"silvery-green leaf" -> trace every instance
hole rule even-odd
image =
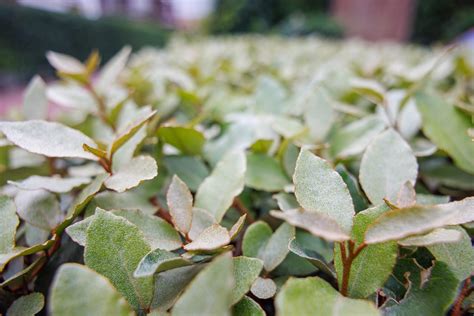
[[[274,296],[276,292],[277,288],[277,287],[275,283],[272,279],[268,278],[266,278],[258,277],[253,283],[251,287],[251,291],[257,298],[264,299],[268,299]]]
[[[222,247],[230,243],[230,238],[229,233],[226,229],[221,226],[217,224],[212,224],[214,225],[208,227],[204,230],[190,243],[185,245],[184,249],[188,251],[211,251]]]
[[[58,83],[54,83],[47,86],[47,96],[49,100],[57,104],[70,109],[81,113],[90,113],[95,112],[98,106],[97,102],[87,89],[79,85]]]
[[[9,197],[1,195],[0,198],[0,253],[7,253],[11,251],[15,245],[15,239],[17,226],[19,225],[19,221],[18,217],[16,213],[16,207],[13,201]]]
[[[286,221],[292,225],[305,229],[315,236],[321,237],[331,241],[344,241],[349,239],[349,235],[343,231],[340,225],[330,217],[322,213],[316,212],[310,212],[300,209],[294,209],[283,212],[271,211],[271,215],[282,220]]]
[[[239,218],[235,224],[233,225],[229,231],[229,235],[232,241],[233,240],[238,236],[244,225],[247,214],[245,214],[240,217]]]
[[[319,142],[323,141],[326,137],[331,127],[335,118],[335,112],[332,106],[330,96],[321,88],[315,88],[306,101],[305,107],[303,115],[305,122],[308,127],[311,138]]]
[[[416,196],[416,204],[423,205],[427,205],[444,204],[449,202],[451,197],[447,196],[442,196],[426,194],[422,194],[418,193]]]
[[[208,211],[220,222],[228,208],[232,205],[234,198],[242,192],[244,185],[244,179],[246,167],[246,159],[245,154],[241,151],[235,151],[227,154],[221,159],[212,172],[201,184],[195,196],[195,207],[204,209]]]
[[[359,78],[352,78],[350,84],[354,91],[364,96],[371,101],[378,104],[383,104],[385,98],[386,90],[381,84],[376,81],[367,79]]]
[[[44,306],[44,296],[40,293],[34,292],[24,296],[22,296],[14,301],[7,311],[7,316],[34,316],[42,310]]]
[[[396,204],[399,208],[404,208],[408,207],[413,206],[416,204],[416,192],[411,182],[407,181],[401,188],[397,195]]]
[[[332,169],[330,165],[324,160],[316,156],[307,150],[302,150],[298,158],[293,179],[295,186],[295,192],[296,198],[301,206],[308,212],[318,212],[326,215],[338,223],[343,231],[348,233],[352,226],[352,218],[355,213],[350,194],[346,185],[338,173]]]
[[[271,227],[265,222],[261,221],[257,221],[251,225],[246,229],[245,234],[243,240],[242,249],[244,256],[258,258],[260,253],[262,252],[265,246],[273,233]]]
[[[18,214],[22,219],[32,225],[45,230],[50,230],[56,227],[61,221],[63,216],[60,207],[59,203],[55,195],[43,190],[35,190],[31,191],[27,190],[20,190],[15,198],[15,202]]]
[[[99,76],[97,80],[97,89],[100,91],[104,91],[113,84],[117,81],[119,75],[123,70],[126,64],[131,52],[131,46],[125,46],[103,66],[100,72]]]
[[[191,262],[174,253],[162,249],[158,249],[153,250],[143,257],[136,269],[134,273],[134,277],[138,278],[143,277],[147,277],[152,276],[157,273],[190,265],[192,264]]]
[[[274,270],[285,258],[289,252],[288,245],[290,241],[294,238],[295,232],[295,228],[287,223],[282,223],[277,229],[271,236],[260,254],[259,258],[263,260],[265,270],[270,271]]]
[[[86,72],[85,66],[78,60],[74,57],[52,51],[48,51],[46,54],[48,61],[57,71],[68,74],[81,74]]]
[[[111,214],[113,213],[98,210],[94,220],[90,224],[87,232],[86,245],[84,253],[84,260],[87,266],[108,278],[117,289],[128,301],[135,310],[149,308],[153,295],[153,277],[137,279],[133,278],[133,273],[140,261],[151,249],[144,236],[137,226],[122,217]]]
[[[371,244],[394,240],[399,240],[414,235],[419,235],[444,226],[462,224],[474,221],[474,198],[467,198],[460,201],[437,205],[420,205],[407,208],[391,210],[380,216],[367,230],[365,234],[365,243]]]
[[[325,316],[329,315],[338,316],[354,315],[367,316],[379,316],[379,312],[373,303],[365,300],[347,298],[338,293],[332,286],[322,279],[318,277],[307,277],[309,278],[299,279],[292,278],[287,281],[278,294],[275,301],[276,309],[278,315],[320,316]]]
[[[419,247],[424,246],[429,246],[444,243],[454,243],[460,241],[462,236],[461,232],[453,229],[437,228],[427,234],[418,236],[409,237],[398,241],[401,246],[415,246]]]
[[[188,235],[191,240],[195,240],[205,229],[213,225],[213,224],[217,224],[217,222],[213,216],[207,211],[206,210],[197,208],[193,208],[191,228],[188,234]]]
[[[50,157],[81,158],[93,160],[97,160],[97,157],[83,150],[83,143],[93,147],[97,147],[93,140],[79,131],[55,122],[49,122],[38,120],[31,120],[20,122],[0,122],[0,130],[6,137],[9,140],[16,145],[30,152]]]
[[[205,138],[202,133],[192,128],[183,127],[179,126],[166,126],[160,128],[158,132],[159,137],[166,143],[171,145],[179,150],[184,154],[193,155],[199,155],[201,152],[205,142]]]
[[[433,155],[438,149],[436,145],[432,143],[428,140],[424,138],[416,138],[411,141],[410,142],[410,148],[411,146],[413,152],[416,157],[427,157]]]
[[[233,306],[232,313],[233,316],[264,316],[266,315],[264,311],[260,306],[260,305],[250,298],[246,296],[244,296],[237,304]]]
[[[369,245],[359,253],[352,263],[349,277],[348,290],[349,296],[356,298],[363,298],[367,297],[383,286],[383,285],[389,277],[397,260],[397,244],[394,242],[388,242],[373,245]],[[354,226],[352,231],[351,238],[355,243],[356,248],[364,241],[364,234],[368,226],[372,224],[380,215],[386,213],[390,209],[384,204],[370,208],[357,214],[354,219]],[[340,287],[342,283],[343,265],[341,261],[341,257],[340,244],[335,246],[334,257],[334,262]]]
[[[232,304],[234,304],[241,300],[244,296],[250,289],[253,283],[259,275],[263,267],[263,262],[259,259],[240,256],[233,258],[233,271],[235,283],[232,294]]]
[[[108,151],[109,155],[112,155],[114,153],[122,146],[140,130],[142,126],[150,120],[156,113],[156,111],[152,111],[149,107],[144,107],[146,108],[141,109],[139,114],[137,118],[132,122],[128,124],[120,130],[118,134],[110,145]]]
[[[143,126],[128,140],[114,153],[112,160],[112,171],[114,172],[118,170],[123,166],[127,164],[132,160],[134,156],[138,146],[143,142],[147,135],[146,129],[147,125]]]
[[[119,192],[123,192],[129,189],[139,185],[143,181],[152,179],[158,175],[156,160],[149,156],[137,156],[131,160],[128,164],[123,166],[107,179],[104,183],[106,187],[115,191]]]
[[[188,186],[192,191],[196,191],[204,179],[209,175],[209,171],[204,163],[199,159],[195,157],[187,156],[174,156],[172,155],[163,157],[163,163],[170,173],[179,176]]]
[[[441,185],[446,186],[452,188],[465,190],[470,191],[474,190],[474,175],[464,171],[451,164],[444,160],[441,160],[436,163],[431,165],[421,165],[420,169],[422,176],[428,180],[432,183],[437,186]]]
[[[275,200],[276,200],[279,207],[282,211],[285,211],[293,209],[298,208],[300,207],[297,201],[295,196],[293,194],[282,192],[279,193],[272,196]]]
[[[422,116],[423,122],[423,131],[428,138],[441,149],[447,152],[453,159],[458,167],[469,173],[474,173],[474,162],[472,158],[474,155],[474,144],[467,133],[467,129],[472,127],[472,123],[471,118],[443,100],[441,96],[430,95],[422,93],[417,93],[416,98],[417,107]]]
[[[173,223],[178,230],[182,233],[186,235],[190,231],[191,227],[192,217],[193,199],[192,195],[187,186],[178,176],[174,175],[171,183],[167,192],[167,202],[169,210]]]
[[[291,252],[301,257],[306,259],[323,272],[327,275],[331,276],[335,278],[336,276],[334,270],[322,255],[315,251],[311,249],[307,249],[302,246],[297,240],[298,239],[294,239],[289,243],[288,247]]]
[[[151,204],[148,200],[144,199],[141,195],[136,192],[132,191],[128,191],[120,193],[113,191],[105,191],[96,195],[88,208],[94,211],[96,207],[99,207],[106,210],[115,210],[119,209],[124,210],[135,210],[139,209],[144,213],[149,215],[153,215],[156,211],[156,207]]]
[[[46,119],[48,114],[48,102],[46,94],[46,85],[44,81],[39,76],[35,76],[28,85],[24,94],[23,107],[23,113],[25,120]]]
[[[50,234],[51,234],[50,230],[45,230],[32,225],[28,223],[25,223],[24,230],[25,228],[25,240],[27,245],[30,246],[35,246],[33,245],[41,244],[47,241]]]
[[[338,164],[335,169],[339,174],[343,180],[346,184],[350,193],[356,212],[362,211],[368,207],[367,202],[361,190],[358,182],[355,176],[354,176],[347,170],[343,164]]]
[[[474,249],[473,249],[470,237],[464,229],[457,227],[458,228],[450,229],[450,231],[454,230],[461,234],[459,242],[443,242],[427,246],[428,249],[438,261],[444,262],[454,274],[459,281],[461,281],[469,277],[474,271]]]
[[[232,291],[234,283],[231,253],[224,253],[215,259],[197,275],[175,304],[172,310],[172,314],[177,316],[186,315],[230,315],[230,307],[232,303]]]
[[[49,308],[52,315],[57,316],[79,316],[88,315],[92,316],[109,315],[125,316],[134,314],[128,303],[117,291],[107,278],[100,274],[84,266],[73,263],[66,263],[59,268],[56,274],[53,282],[49,299]]]
[[[338,158],[345,158],[357,155],[363,152],[373,139],[381,132],[385,129],[385,123],[379,118],[375,116],[368,116],[337,129],[330,139],[330,151],[332,156]]]
[[[12,184],[19,188],[23,190],[39,190],[41,189],[56,193],[66,193],[70,191],[74,188],[88,183],[92,180],[87,177],[77,177],[63,178],[56,176],[47,177],[41,176],[31,176],[27,178],[18,182],[14,181],[9,181],[9,184]]]
[[[258,81],[255,93],[255,106],[256,112],[280,113],[284,112],[285,108],[285,100],[287,96],[286,92],[281,84],[276,80],[272,77],[266,75],[262,75],[258,80]]]
[[[382,203],[384,198],[394,202],[400,189],[408,180],[413,186],[417,178],[418,166],[416,159],[410,147],[396,131],[390,129],[377,136],[367,148],[362,158],[359,177],[363,189],[371,202],[375,205]]]
[[[254,154],[252,153],[247,155],[247,169],[245,173],[245,184],[249,187],[258,190],[268,191],[271,192],[283,190],[285,186],[289,184],[290,182],[277,160],[265,154]]]
[[[95,217],[94,216],[90,216],[86,218],[69,226],[65,229],[66,232],[73,241],[84,247],[86,244],[87,229]]]

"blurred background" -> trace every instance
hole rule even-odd
[[[274,34],[285,36],[321,36],[330,38],[358,37],[372,41],[386,41],[409,42],[425,45],[444,44],[462,41],[474,46],[474,0],[272,0],[0,0],[0,115],[6,106],[19,102],[24,86],[34,74],[39,74],[46,80],[54,78],[54,74],[45,57],[46,51],[51,50],[71,55],[84,60],[93,49],[99,50],[104,62],[127,43],[135,50],[145,46],[163,47],[174,32],[190,36],[240,34],[249,33]]]

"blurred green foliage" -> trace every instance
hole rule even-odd
[[[93,48],[99,50],[104,60],[108,59],[122,47],[128,44],[135,49],[148,45],[163,46],[168,38],[169,32],[159,25],[141,22],[130,21],[120,17],[107,17],[96,20],[92,20],[73,14],[54,13],[20,6],[0,5],[0,70],[4,72],[15,72],[17,76],[28,77],[35,73],[44,73],[52,70],[45,57],[45,53],[50,50],[72,55],[82,60],[86,58]]]

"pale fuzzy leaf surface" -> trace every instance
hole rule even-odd
[[[0,198],[0,253],[8,253],[12,250],[15,245],[15,239],[17,226],[19,225],[19,221],[18,217],[16,213],[16,207],[13,201],[9,197],[1,195]]]
[[[281,192],[272,196],[276,201],[278,205],[279,208],[283,211],[287,211],[293,209],[299,208],[300,207],[294,195],[289,193]]]
[[[152,157],[148,156],[139,156],[134,158],[127,164],[123,166],[115,173],[108,178],[104,183],[106,187],[115,191],[119,192],[123,192],[134,187],[138,186],[141,182],[146,180],[150,180],[157,176],[158,172],[156,161]]]
[[[221,316],[230,315],[230,307],[232,303],[232,289],[234,284],[232,261],[231,253],[224,253],[215,259],[197,275],[186,290],[178,300],[172,310],[172,314],[177,316],[198,315],[223,315]]]
[[[418,165],[415,157],[410,147],[396,131],[390,129],[377,136],[367,148],[362,158],[359,177],[361,185],[372,204],[376,205],[382,203],[384,198],[392,201],[396,201],[398,193],[402,187],[407,181],[414,185],[417,177],[418,169]]]
[[[290,182],[282,168],[276,159],[264,154],[251,153],[247,155],[247,169],[245,175],[245,185],[256,190],[261,190],[271,192],[283,190]]]
[[[231,240],[233,240],[238,237],[239,232],[240,233],[244,226],[245,220],[247,216],[246,214],[245,214],[240,217],[239,218],[235,224],[233,225],[229,231],[229,235]]]
[[[137,310],[148,308],[151,302],[153,293],[153,277],[134,279],[133,274],[140,261],[151,249],[143,234],[139,228],[124,218],[99,210],[87,231],[86,245],[84,253],[84,260],[86,265],[108,278],[117,289],[128,301],[133,308]]]
[[[188,235],[191,240],[195,240],[205,229],[217,223],[216,219],[207,211],[203,209],[195,208],[193,208],[191,228]]]
[[[50,157],[81,158],[92,160],[97,160],[97,157],[83,150],[83,144],[86,144],[97,149],[97,146],[93,140],[79,131],[56,122],[48,122],[40,120],[29,120],[31,121],[11,122],[0,122],[0,130],[6,137],[9,140],[16,145],[30,152]]]
[[[69,74],[83,74],[86,70],[85,66],[78,60],[74,57],[52,51],[48,51],[46,54],[48,61],[57,71]]]
[[[184,249],[188,251],[209,251],[217,249],[229,244],[230,240],[229,232],[223,227],[218,224],[214,224],[204,230],[190,243],[185,245]]]
[[[407,181],[401,188],[397,195],[396,204],[399,208],[404,208],[408,207],[413,206],[416,204],[416,192],[411,182]]]
[[[345,158],[357,155],[363,152],[374,138],[386,128],[384,122],[375,116],[368,116],[337,129],[330,139],[330,151],[332,156],[338,158]]]
[[[73,263],[66,263],[59,268],[54,279],[49,299],[49,310],[53,316],[81,316],[85,315],[96,316],[108,315],[127,316],[135,315],[127,302],[117,291],[107,278],[84,266]]]
[[[334,269],[331,264],[329,259],[323,255],[324,253],[318,249],[316,244],[312,243],[308,245],[304,240],[300,241],[296,238],[289,243],[289,250],[300,257],[308,260],[312,264],[324,273],[329,276],[336,278],[336,275]]]
[[[34,226],[27,223],[26,222],[24,227],[25,231],[25,240],[27,245],[29,246],[33,246],[39,244],[41,244],[47,241],[50,234],[50,230],[44,230],[40,228]]]
[[[443,100],[441,96],[430,95],[419,92],[416,96],[417,107],[421,114],[423,125],[423,131],[428,138],[441,149],[447,152],[453,159],[458,166],[465,171],[474,174],[474,144],[466,131],[473,126],[471,119],[467,114],[460,111],[450,104]]]
[[[97,80],[97,87],[99,91],[104,91],[108,88],[115,82],[117,81],[119,75],[123,70],[126,64],[131,52],[131,46],[125,46],[114,56],[104,65],[100,72],[99,76]]]
[[[376,307],[371,302],[363,300],[347,298],[338,293],[332,286],[322,279],[317,277],[307,277],[309,278],[299,279],[290,278],[281,289],[276,298],[275,302],[277,314],[283,316],[288,315],[311,316],[328,316],[326,315],[341,316],[351,315],[356,316],[375,316],[380,314]]]
[[[74,200],[68,210],[67,213],[68,216],[75,217],[79,215],[87,205],[93,198],[101,189],[105,180],[110,176],[106,173],[97,175],[95,179],[91,183],[81,190],[77,197]]]
[[[173,223],[178,230],[182,233],[186,235],[191,228],[192,217],[193,199],[192,195],[187,186],[178,176],[174,175],[171,183],[167,192],[167,202],[169,210]]]
[[[422,234],[434,229],[449,225],[456,225],[470,222],[474,220],[474,198],[467,198],[460,201],[437,205],[420,205],[408,208],[392,210],[383,214],[368,228],[365,234],[365,242],[369,244],[383,242],[391,240],[399,240],[414,235]]]
[[[9,184],[15,185],[17,187],[24,190],[39,190],[41,189],[56,193],[66,193],[79,186],[90,183],[91,179],[87,177],[77,177],[63,178],[56,176],[47,177],[43,176],[32,176],[20,181],[9,181]]]
[[[66,232],[73,241],[84,247],[86,244],[87,230],[91,222],[94,220],[95,216],[90,216],[86,218],[73,224],[68,226],[65,230]]]
[[[324,213],[336,221],[346,233],[350,232],[352,225],[352,218],[355,213],[350,194],[346,185],[338,173],[332,169],[330,165],[324,160],[316,156],[307,150],[302,150],[298,158],[293,179],[295,186],[295,195],[300,205],[307,211]]]
[[[7,311],[7,316],[31,316],[35,315],[40,312],[43,308],[45,302],[43,294],[36,292],[32,293],[24,296],[22,296],[14,301]]]
[[[307,99],[303,115],[306,124],[309,128],[310,137],[318,142],[324,141],[331,127],[336,116],[336,114],[332,106],[330,96],[321,88],[316,88]]]
[[[352,89],[356,92],[364,96],[373,102],[378,104],[382,104],[385,99],[386,90],[380,83],[374,80],[362,78],[353,78],[350,82]]]
[[[272,279],[268,278],[266,278],[258,277],[253,283],[251,287],[251,292],[258,298],[263,299],[267,299],[271,298],[276,294],[277,288],[276,284],[275,283]]]
[[[50,230],[56,227],[61,221],[63,217],[60,207],[60,205],[55,195],[43,190],[36,190],[32,191],[28,190],[20,190],[15,198],[15,202],[18,214],[22,219],[32,225],[45,230]]]
[[[142,259],[138,265],[134,273],[134,277],[138,278],[152,276],[157,273],[185,266],[191,265],[191,262],[185,259],[174,253],[165,250],[159,249],[154,249],[145,256]]]
[[[398,250],[396,242],[387,242],[385,243],[370,245],[362,250],[352,263],[350,272],[348,290],[349,296],[356,298],[363,298],[367,297],[381,287],[389,277],[397,260]],[[355,247],[359,246],[364,240],[364,234],[368,226],[382,214],[390,209],[384,204],[370,208],[357,214],[354,219],[354,225],[351,237],[356,243]],[[342,282],[342,267],[340,245],[336,245],[334,253],[334,262],[340,286]]]
[[[282,223],[272,235],[266,244],[260,257],[263,261],[265,270],[269,272],[273,270],[284,260],[287,255],[289,251],[288,246],[289,242],[294,238],[295,234],[295,228],[287,223]]]
[[[222,159],[216,166],[212,172],[201,184],[195,196],[195,207],[204,209],[210,212],[218,222],[220,222],[228,208],[232,205],[233,199],[243,191],[246,166],[246,159],[245,154],[241,151],[232,151],[225,155]]]
[[[314,235],[332,241],[344,241],[349,239],[349,235],[343,231],[337,222],[328,216],[322,213],[308,211],[300,209],[292,209],[283,212],[273,211],[269,212],[273,216],[286,221],[292,225],[299,227],[308,231]]]
[[[263,262],[259,259],[241,256],[233,258],[233,271],[235,283],[232,294],[232,304],[239,302],[250,289],[253,283],[257,278],[262,270],[263,266]]]
[[[46,119],[48,114],[48,102],[46,94],[46,85],[44,81],[39,76],[35,76],[28,85],[24,94],[23,103],[23,113],[25,120]]]
[[[460,241],[462,236],[461,232],[453,229],[437,228],[427,234],[419,236],[415,236],[403,239],[398,241],[399,245],[408,247],[409,246],[418,246],[416,247],[429,246],[438,244],[449,243],[454,243]]]
[[[179,126],[166,126],[160,128],[158,132],[159,137],[166,143],[171,145],[179,150],[184,154],[191,155],[197,155],[201,154],[202,149],[204,145],[206,139],[202,133],[192,128],[183,127]]]
[[[450,230],[454,229],[462,235],[459,241],[454,243],[450,242],[440,243],[434,244],[427,247],[436,259],[445,263],[454,274],[459,281],[461,281],[467,278],[474,273],[474,249],[472,246],[471,239],[467,232],[463,229],[459,227]]]
[[[233,316],[264,316],[266,315],[264,311],[257,302],[256,302],[252,299],[246,296],[244,296],[238,303],[233,306],[232,313]]]

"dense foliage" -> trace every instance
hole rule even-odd
[[[125,315],[138,314],[167,315],[369,315],[459,315],[473,308],[471,280],[474,268],[474,250],[471,244],[474,214],[474,152],[472,117],[474,113],[474,56],[461,48],[432,50],[388,44],[378,45],[361,42],[325,42],[313,38],[290,40],[278,38],[236,37],[190,42],[177,39],[165,50],[147,49],[131,56],[127,46],[99,70],[99,56],[94,53],[84,62],[51,51],[46,56],[61,80],[47,85],[38,77],[33,78],[25,93],[23,107],[11,112],[7,121],[0,122],[2,184],[0,200],[0,313],[25,316],[47,311],[52,315]]]

